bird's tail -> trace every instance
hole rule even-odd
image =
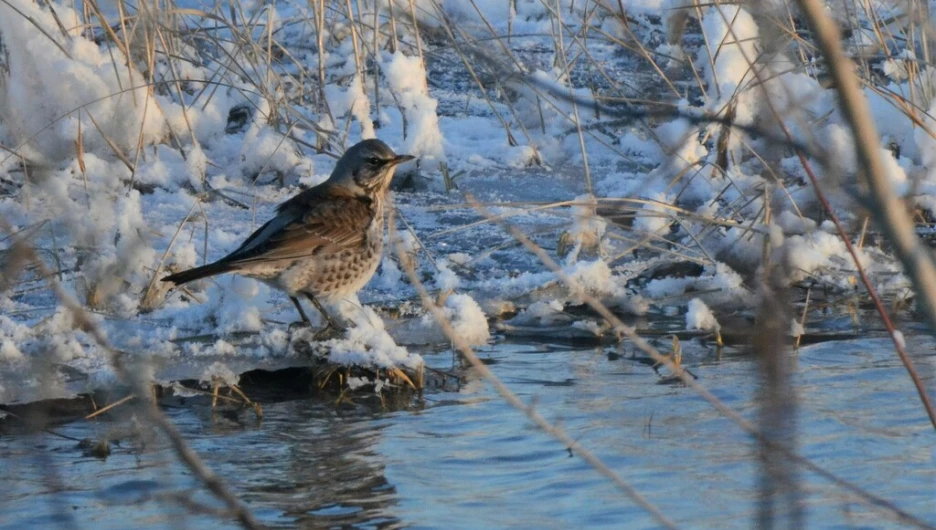
[[[218,262],[190,269],[164,277],[161,281],[174,283],[177,286],[191,282],[200,279],[232,271],[235,267],[231,263]]]

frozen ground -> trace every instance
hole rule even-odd
[[[401,169],[395,199],[398,232],[433,294],[439,297],[459,332],[477,345],[490,340],[489,319],[511,314],[523,326],[570,324],[569,308],[580,303],[536,258],[467,204],[474,199],[533,237],[583,286],[620,313],[686,315],[687,328],[713,330],[725,316],[752,314],[763,256],[785,262],[791,283],[820,291],[833,316],[853,310],[855,269],[832,227],[818,209],[797,157],[761,136],[671,117],[623,121],[568,101],[570,81],[576,99],[621,109],[614,98],[630,97],[676,105],[683,112],[731,113],[736,123],[769,128],[775,110],[800,141],[835,155],[835,166],[813,159],[857,241],[863,217],[847,193],[855,168],[852,143],[827,88],[792,53],[759,59],[756,44],[761,29],[750,13],[737,7],[705,8],[677,47],[665,44],[666,18],[654,0],[626,1],[630,25],[594,2],[562,2],[561,15],[536,0],[519,0],[514,14],[503,0],[475,1],[490,28],[469,2],[444,1],[445,23],[431,1],[415,2],[422,39],[417,47],[407,1],[396,7],[395,48],[385,1],[377,3],[381,32],[374,38],[374,2],[360,2],[352,30],[342,1],[326,13],[325,50],[318,48],[316,17],[305,2],[183,7],[208,11],[134,17],[129,66],[99,24],[84,32],[80,12],[56,2],[51,10],[25,0],[0,4],[0,215],[4,224],[0,310],[0,403],[60,397],[107,384],[113,377],[106,355],[79,329],[34,266],[20,272],[14,242],[31,243],[59,283],[91,312],[116,348],[135,361],[152,362],[156,379],[235,374],[248,368],[303,364],[287,325],[298,318],[286,296],[250,279],[225,276],[170,294],[156,281],[168,271],[190,267],[227,254],[270,216],[277,203],[326,179],[343,148],[374,135],[420,160]],[[445,337],[422,309],[396,258],[388,252],[375,279],[339,311],[355,325],[320,351],[331,363],[415,367],[423,361],[407,347],[446,344]],[[880,84],[867,92],[885,139],[893,184],[924,217],[933,213],[933,145],[927,102],[911,98],[918,86],[934,87],[926,69],[908,72],[913,50],[900,50],[872,64]],[[875,284],[891,300],[909,297],[908,283],[893,260],[870,235],[859,253]],[[665,78],[628,43],[639,42],[669,71]],[[899,100],[924,113],[916,123],[894,108]],[[578,315],[578,329],[599,330],[594,316]],[[116,5],[103,5],[104,16],[118,21]],[[146,40],[145,22],[162,37]],[[147,41],[158,51],[147,63]],[[696,69],[675,60],[683,53]]]

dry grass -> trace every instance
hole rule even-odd
[[[435,2],[391,2],[389,11],[377,11],[368,1],[316,0],[309,3],[309,16],[274,22],[272,9],[250,12],[237,1],[205,11],[141,4],[136,8],[121,3],[117,18],[108,18],[94,2],[86,2],[82,20],[60,21],[62,35],[74,24],[110,49],[113,69],[143,82],[143,94],[129,86],[112,95],[130,108],[156,113],[160,96],[182,105],[185,130],[167,129],[160,141],[188,161],[197,159],[200,150],[189,111],[205,108],[220,90],[241,92],[266,124],[281,134],[279,149],[338,155],[348,144],[354,113],[335,114],[326,95],[326,86],[356,82],[370,92],[373,109],[397,106],[407,128],[399,96],[388,90],[380,69],[382,50],[399,50],[430,64],[439,53],[451,54],[501,128],[506,146],[530,145],[532,166],[550,165],[536,138],[547,130],[545,115],[560,115],[581,153],[581,192],[595,197],[595,174],[587,144],[601,145],[627,164],[631,155],[611,139],[634,131],[669,148],[658,136],[658,124],[683,116],[717,156],[714,162],[689,162],[672,149],[666,191],[673,201],[633,198],[480,204],[467,194],[462,203],[437,207],[478,212],[478,220],[420,236],[427,241],[458,237],[484,225],[502,226],[508,240],[488,250],[521,244],[604,321],[600,340],[629,340],[758,442],[764,464],[760,525],[769,526],[777,498],[800,495],[797,474],[808,469],[888,517],[924,528],[927,524],[796,453],[796,398],[784,359],[811,333],[790,337],[789,322],[814,323],[833,314],[858,314],[860,307],[872,303],[894,339],[895,347],[935,428],[936,413],[889,318],[889,312],[907,311],[906,292],[878,294],[851,242],[859,232],[859,250],[876,227],[902,262],[931,324],[936,325],[936,267],[914,232],[926,219],[913,220],[887,181],[879,139],[859,89],[870,89],[925,134],[936,138],[932,123],[933,88],[916,75],[928,65],[933,29],[919,15],[924,6],[909,1],[904,19],[883,14],[853,13],[870,22],[875,48],[845,49],[840,35],[813,0],[799,0],[799,11],[770,12],[748,5],[765,32],[778,37],[746,61],[751,74],[714,108],[679,108],[676,99],[713,93],[698,65],[707,61],[709,71],[730,41],[702,45],[715,51],[694,62],[659,52],[641,40],[640,22],[628,15],[619,1],[583,0],[572,14],[544,0],[555,71],[563,83],[543,84],[516,51],[513,14],[504,36],[477,9],[486,37],[466,31]],[[760,293],[754,329],[719,329],[711,339],[746,344],[759,356],[762,380],[761,415],[756,426],[718,399],[679,363],[679,339],[666,356],[645,340],[653,332],[627,327],[605,301],[597,299],[566,275],[551,253],[510,222],[543,211],[568,218],[566,226],[536,236],[539,242],[553,239],[560,257],[583,249],[598,253],[611,241],[619,251],[605,258],[614,265],[639,252],[649,264],[656,258],[707,265],[728,259],[715,243],[728,229],[764,247],[763,260],[742,270],[751,290]],[[811,210],[796,203],[797,192],[809,186],[821,197],[835,185],[815,177],[815,162],[827,170],[834,165],[818,151],[816,133],[830,116],[810,116],[795,105],[779,109],[765,86],[781,73],[764,67],[781,50],[796,58],[789,68],[815,78],[830,74],[840,95],[842,112],[856,138],[866,200],[877,223],[869,230],[867,218],[840,220],[828,200]],[[109,343],[87,314],[89,310],[106,311],[129,272],[116,267],[88,274],[80,303],[67,294],[58,281],[64,267],[58,242],[44,249],[44,222],[6,236],[0,256],[0,291],[21,295],[36,289],[50,289],[74,315],[75,324],[109,352]],[[771,212],[780,203],[804,218],[832,218],[854,261],[833,270],[816,271],[795,283],[782,254],[770,257]],[[436,265],[426,245],[423,254],[396,250],[424,309],[434,314],[457,350],[533,423],[578,454],[665,527],[677,527],[666,514],[576,440],[517,398],[454,333],[417,273],[419,258]],[[80,397],[85,421],[127,406],[139,411],[169,438],[178,456],[246,528],[261,527],[247,508],[198,458],[155,405],[151,390],[112,351],[111,361],[132,392],[99,407],[93,395]],[[337,406],[361,399],[410,399],[426,386],[424,370],[353,368],[322,363],[310,377],[310,388],[333,397]],[[200,193],[136,296],[140,314],[159,309],[167,296],[157,279],[172,269],[174,244],[196,226],[207,235],[212,221],[202,205],[211,200],[257,209],[209,188],[204,166],[195,165],[192,190]],[[105,139],[104,155],[119,160],[128,171],[123,188],[146,191],[136,175],[154,145],[145,145],[143,127],[130,141],[108,135],[103,116],[91,114],[91,102],[59,118],[80,115]],[[595,42],[615,48],[647,72],[662,96],[648,99],[613,73],[593,51]],[[774,181],[760,190],[727,200],[743,187],[732,180],[731,167],[742,162],[759,163]],[[259,417],[263,411],[246,390],[214,383],[210,389],[198,388],[214,406],[253,407]],[[21,160],[24,203],[42,164],[20,153],[46,129],[17,146],[1,146],[0,164]],[[696,182],[710,174],[720,187],[716,208],[702,212],[682,201]],[[692,3],[668,18],[666,41],[674,49],[680,46],[690,18],[701,18],[707,5]],[[909,93],[895,91],[875,77],[876,64],[899,60],[910,76]],[[761,90],[766,103],[762,121],[738,124],[737,110],[752,91]],[[687,241],[634,229],[636,219],[659,219],[692,235]],[[569,227],[591,219],[611,222],[606,238],[576,235]],[[780,170],[778,151],[798,156],[806,181]],[[80,128],[74,143],[74,157],[87,189],[85,133]],[[352,69],[328,68],[326,58],[349,42]],[[187,78],[183,70],[210,57],[215,68],[208,80]],[[389,392],[353,394],[348,383],[353,378],[368,379]],[[906,61],[891,51],[917,40],[924,59]],[[255,170],[254,181],[285,178],[266,160]],[[500,328],[505,333],[566,334],[566,329],[522,329],[505,322]],[[305,50],[285,37],[290,27],[301,27],[310,37]],[[865,288],[859,292],[828,284],[827,278],[851,278]],[[442,164],[445,191],[456,191],[459,180]],[[297,53],[316,55],[316,68],[310,69]],[[58,38],[48,34],[48,41],[69,55]],[[807,39],[799,16],[814,29]],[[682,338],[710,335],[687,331]],[[602,21],[616,21],[614,33]],[[9,70],[0,58],[0,74]]]

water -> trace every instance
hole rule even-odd
[[[453,367],[450,352],[426,356],[432,366],[461,371],[462,387],[430,392],[402,410],[384,411],[371,405],[336,407],[332,400],[308,399],[265,404],[265,417],[259,422],[250,411],[214,414],[201,403],[167,409],[167,414],[211,467],[229,483],[266,525],[285,528],[655,528],[654,520],[584,462],[531,424],[468,371]],[[696,528],[746,528],[754,525],[758,504],[759,468],[756,443],[685,387],[660,384],[649,366],[599,348],[575,349],[553,345],[501,344],[482,352],[496,374],[548,419],[558,423],[681,526]],[[932,525],[936,525],[936,437],[903,370],[885,339],[823,343],[800,350],[794,376],[799,400],[798,451],[821,466],[890,501]],[[0,479],[0,525],[4,528],[166,528],[235,527],[235,523],[192,510],[217,509],[221,506],[202,490],[164,444],[132,435],[131,421],[74,422],[56,430],[76,438],[109,436],[120,441],[106,461],[83,455],[74,442],[43,433],[2,437],[0,452],[5,472]],[[711,348],[686,343],[688,362],[703,384],[745,417],[756,421],[757,365],[749,355],[734,354],[717,361]],[[804,471],[799,475],[808,527],[900,527],[898,523],[815,475]],[[932,340],[910,340],[919,367],[932,390],[936,360]]]

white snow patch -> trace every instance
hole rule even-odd
[[[434,280],[435,288],[442,292],[453,291],[459,287],[460,283],[458,276],[449,266],[448,260],[443,258],[438,260],[436,263],[438,270]]]
[[[0,84],[0,119],[15,146],[28,157],[55,163],[73,158],[80,129],[85,152],[108,155],[113,152],[102,135],[106,136],[125,153],[134,153],[141,132],[144,145],[156,144],[165,134],[165,122],[158,104],[150,94],[146,79],[124,58],[118,58],[84,37],[84,25],[70,24],[67,37],[63,36],[54,14],[29,0],[11,0],[0,4],[0,32],[7,47],[9,74]],[[60,20],[79,20],[84,17],[64,5],[55,3],[55,11]],[[90,117],[94,118],[101,130],[93,124]],[[141,87],[130,90],[126,87]]]
[[[898,330],[894,330],[893,335],[895,341],[901,348],[906,349],[906,340],[904,334]]]
[[[672,220],[671,215],[672,209],[666,206],[670,204],[671,200],[665,193],[656,193],[649,197],[649,202],[645,203],[641,208],[633,222],[633,226],[635,230],[656,234],[661,234],[668,230]]]
[[[402,367],[415,368],[423,364],[422,357],[417,354],[411,353],[405,348],[398,345],[386,331],[384,322],[374,310],[361,304],[355,296],[338,302],[337,307],[342,317],[350,323],[345,338],[334,339],[327,341],[329,362],[343,365],[352,365],[381,368]]]
[[[694,298],[689,302],[686,317],[686,327],[690,330],[699,330],[708,331],[720,329],[720,325],[717,321],[712,311],[703,301],[698,298]]]
[[[445,162],[442,134],[439,127],[439,119],[436,112],[438,101],[429,95],[425,69],[420,58],[407,56],[397,50],[384,65],[382,70],[385,75],[391,91],[395,93],[403,108],[408,122],[408,134],[401,151],[421,158],[421,164]]]
[[[790,328],[789,332],[791,337],[796,338],[800,337],[805,334],[805,329],[801,322],[795,319],[791,319]]]
[[[452,294],[447,297],[441,308],[445,317],[453,328],[454,333],[470,346],[476,346],[485,344],[491,339],[487,318],[480,306],[472,297],[466,294]],[[431,344],[450,342],[450,338],[445,334],[433,315],[427,312],[417,321],[401,329],[412,343]]]
[[[199,378],[200,381],[214,383],[216,379],[220,383],[226,386],[236,385],[240,378],[226,365],[220,362],[215,362],[204,370]]]
[[[591,261],[579,261],[564,268],[564,272],[580,287],[591,294],[600,295],[612,295],[618,293],[619,287],[612,278],[612,271],[604,260],[598,259]]]

